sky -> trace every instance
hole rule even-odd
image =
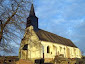
[[[36,0],[33,2],[34,4],[36,16],[39,18],[39,28],[40,28],[53,33],[69,39],[73,41],[72,42],[82,51],[85,52],[85,0]]]
[[[37,20],[39,20],[38,23],[39,21],[38,25],[39,23],[39,28],[47,31],[58,35],[66,38],[71,40],[80,50],[84,52],[84,56],[85,54],[85,42],[84,44],[85,40],[85,0],[34,0],[33,2],[35,9],[36,16],[40,19]],[[20,47],[16,46],[15,51],[18,52],[11,55],[18,55],[19,48]],[[21,40],[17,41],[20,42],[20,41]]]

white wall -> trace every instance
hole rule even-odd
[[[57,55],[63,54],[65,58],[81,58],[81,53],[79,49],[77,48],[64,45],[50,42],[43,41],[41,42],[44,47],[44,52],[45,56],[43,57],[48,58],[54,58],[57,52]],[[50,48],[50,53],[47,53],[47,46],[51,47]],[[70,51],[67,51],[67,47],[69,50]],[[68,55],[69,53],[69,57]],[[55,48],[56,48],[56,49],[55,50]],[[52,54],[51,55],[51,53],[52,53]]]

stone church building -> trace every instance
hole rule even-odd
[[[77,46],[73,44],[73,43],[72,41],[68,39],[57,35],[44,30],[38,28],[38,18],[36,17],[33,4],[32,3],[30,13],[28,19],[27,17],[27,22],[24,36],[21,42],[19,50],[19,58],[22,59],[27,59],[25,60],[29,59],[33,60],[43,58],[45,59],[45,61],[49,60],[53,60],[57,54],[57,56],[61,55],[65,58],[80,58],[82,57],[81,52]]]

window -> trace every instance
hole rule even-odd
[[[76,57],[76,49],[74,49],[74,53]]]
[[[50,53],[50,49],[48,45],[47,48],[47,53]]]
[[[65,52],[65,48],[64,46],[64,50]]]
[[[62,47],[60,47],[60,53],[62,51]]]
[[[59,52],[58,50],[58,54],[59,56]]]
[[[44,46],[42,46],[42,51],[44,54]]]
[[[23,48],[23,50],[27,50],[28,48],[28,44],[25,44]]]

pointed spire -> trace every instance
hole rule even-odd
[[[33,4],[32,3],[30,13],[29,14],[29,18],[28,16],[27,21],[26,28],[32,25],[34,30],[37,31],[38,31],[38,18],[36,17]]]
[[[31,8],[29,16],[35,16],[35,13],[33,4],[32,3]]]

